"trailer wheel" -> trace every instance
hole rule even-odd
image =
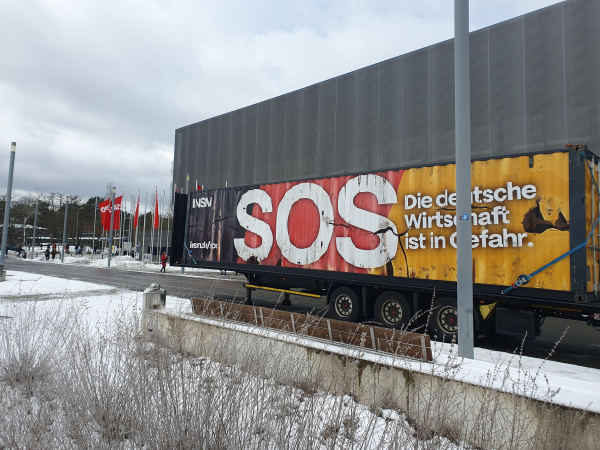
[[[400,329],[406,327],[410,320],[410,308],[408,303],[402,295],[393,291],[386,291],[379,295],[375,303],[375,320],[389,328]]]
[[[353,289],[347,286],[340,286],[333,291],[330,297],[330,312],[333,318],[336,319],[351,322],[356,321],[360,315],[360,302],[359,297]]]
[[[457,318],[458,320],[457,299],[452,297],[442,297],[435,301],[433,308],[433,313],[429,320],[429,328],[433,335],[440,339],[449,341],[457,338],[458,327]]]

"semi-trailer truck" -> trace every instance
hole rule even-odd
[[[568,146],[562,149],[472,160],[472,216],[456,217],[455,165],[449,163],[246,186],[201,190],[175,194],[171,265],[229,270],[244,275],[247,302],[255,289],[270,289],[288,293],[324,297],[333,318],[348,321],[370,320],[391,328],[405,328],[420,311],[433,311],[427,322],[432,334],[451,337],[457,333],[456,264],[456,220],[467,220],[472,224],[474,326],[479,336],[492,328],[498,334],[532,339],[539,335],[542,322],[548,316],[582,320],[591,326],[600,327],[600,256],[598,219],[600,215],[599,158],[584,146]]]

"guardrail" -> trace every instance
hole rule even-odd
[[[239,303],[227,302],[197,298],[191,298],[194,314],[215,318],[225,319],[288,332],[311,338],[315,338],[341,344],[365,348],[392,354],[421,360],[429,362],[433,361],[430,339],[429,335],[408,332],[403,330],[396,330],[375,326],[345,322],[338,320],[247,305]]]

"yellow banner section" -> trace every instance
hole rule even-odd
[[[473,269],[474,282],[505,286],[512,284],[520,274],[529,274],[569,250],[569,193],[568,152],[532,156],[533,160],[528,156],[472,162],[472,216],[458,219],[472,222]],[[392,207],[389,217],[396,225],[399,233],[406,232],[400,239],[406,255],[400,250],[392,262],[394,275],[435,280],[456,281],[456,219],[455,164],[405,170],[398,191],[398,203]],[[533,278],[526,287],[560,290],[570,290],[570,259],[567,257]],[[385,274],[386,267],[374,270],[375,274]]]

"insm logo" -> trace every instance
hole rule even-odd
[[[199,208],[211,207],[212,205],[212,198],[202,198],[198,199],[193,199],[192,202],[192,208],[196,208],[201,207]]]

